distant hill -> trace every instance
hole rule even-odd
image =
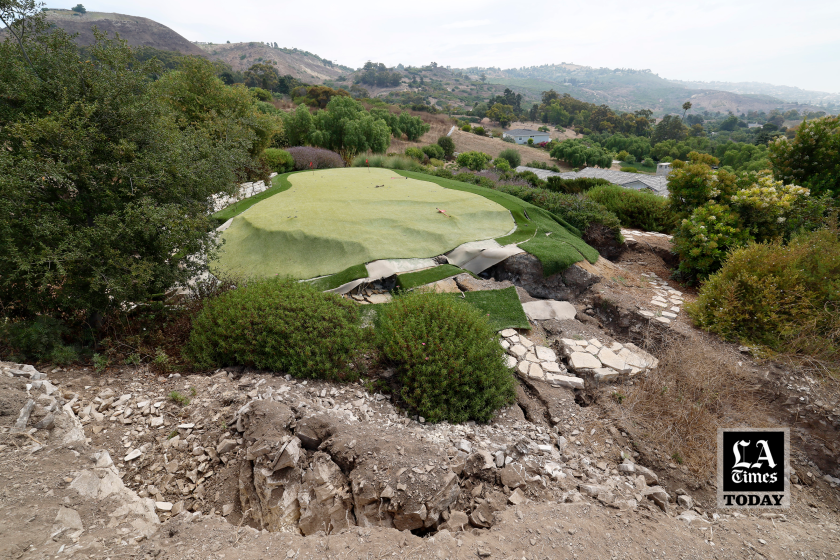
[[[201,43],[195,44],[202,49],[203,54],[213,60],[220,60],[228,64],[235,70],[244,71],[254,64],[260,62],[272,63],[281,75],[290,75],[306,83],[319,84],[326,80],[330,80],[353,72],[353,69],[322,58],[318,55],[297,49],[274,47],[262,42],[250,42],[246,43],[225,43],[219,44]]]
[[[716,81],[708,82],[672,80],[672,82],[694,89],[711,89],[747,95],[766,95],[781,99],[787,102],[795,102],[809,104],[825,104],[829,103],[840,104],[840,93],[833,93],[805,90],[797,87],[776,85],[758,82],[724,82]]]
[[[47,22],[68,32],[78,34],[77,43],[81,45],[89,45],[94,43],[93,27],[96,26],[99,30],[107,32],[110,37],[117,34],[132,47],[152,47],[156,49],[177,52],[189,55],[205,56],[204,52],[197,46],[170,28],[147,18],[113,13],[89,12],[81,14],[67,10],[50,10],[45,13]]]

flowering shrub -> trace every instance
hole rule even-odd
[[[498,337],[486,316],[470,305],[449,295],[412,293],[398,298],[378,313],[376,332],[378,345],[384,358],[396,366],[401,387],[400,396],[411,409],[431,422],[463,422],[469,420],[489,422],[496,410],[513,402],[515,398],[515,386],[512,374],[503,361],[503,350],[499,344]]]
[[[683,219],[674,238],[675,251],[680,255],[680,271],[690,277],[705,277],[719,269],[730,249],[744,245],[750,240],[749,234],[742,226],[739,215],[729,207],[711,202],[694,210],[690,218]]]
[[[304,146],[300,146],[287,149],[286,151],[291,155],[294,160],[294,170],[318,169],[337,168],[344,167],[344,162],[340,155],[333,151],[324,149]]]
[[[769,173],[764,173],[759,176],[756,182],[744,189],[738,191],[731,197],[730,202],[733,207],[737,208],[752,236],[757,241],[763,241],[772,239],[776,237],[785,237],[791,226],[787,221],[792,217],[794,227],[799,224],[797,219],[806,205],[810,193],[808,189],[793,185],[786,185],[781,181],[775,181]]]

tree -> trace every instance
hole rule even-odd
[[[245,80],[245,84],[250,87],[255,87],[264,89],[270,91],[278,91],[280,83],[280,75],[276,68],[270,64],[263,62],[252,65],[244,74]]]
[[[685,116],[688,110],[690,110],[692,106],[692,104],[690,101],[686,101],[682,106],[682,107],[684,110],[683,120],[684,118],[685,120]]]
[[[347,162],[357,154],[368,151],[379,153],[385,152],[390,143],[391,132],[386,122],[373,116],[365,110],[359,102],[349,97],[337,96],[331,99],[324,111],[319,111],[313,118],[313,130],[310,135],[310,141],[313,145],[338,152]]]
[[[486,77],[486,76],[483,72],[480,76],[480,81],[483,83],[485,83],[487,78]]]
[[[489,118],[493,121],[498,122],[502,128],[508,127],[515,117],[512,105],[506,105],[496,102],[486,114],[487,118]]]
[[[285,113],[284,118],[284,132],[289,146],[301,146],[306,144],[313,126],[312,121],[312,116],[307,106],[300,104],[294,112]]]
[[[81,14],[87,13],[85,7],[81,4],[77,4],[75,7],[71,8],[72,11]]]
[[[455,149],[455,145],[453,140],[448,136],[442,136],[437,140],[437,144],[444,150],[444,154],[447,158],[451,157],[454,153]]]
[[[0,43],[0,99],[11,100],[0,112],[0,206],[0,299],[5,317],[25,320],[49,315],[77,326],[81,323],[96,326],[104,315],[130,302],[141,303],[198,274],[216,247],[210,229],[211,194],[232,193],[249,158],[246,144],[212,138],[199,127],[179,127],[172,110],[152,91],[149,76],[161,73],[158,61],[137,62],[126,43],[106,39],[98,32],[85,60],[70,36],[58,28],[47,33],[24,38],[22,42],[43,81],[30,72],[20,48],[8,41]]]
[[[666,115],[654,128],[651,138],[651,143],[654,144],[667,140],[684,140],[688,135],[688,127],[686,127],[678,116]]]
[[[769,144],[769,155],[775,177],[787,183],[792,183],[809,188],[813,194],[829,193],[835,198],[840,197],[840,116],[826,116],[800,124],[793,139],[779,138]]]
[[[27,45],[29,39],[44,31],[47,27],[42,9],[43,3],[32,0],[0,0],[0,20],[15,40],[22,56],[35,75],[40,79],[27,51],[28,47],[33,45]]]

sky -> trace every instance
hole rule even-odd
[[[360,67],[367,61],[418,66],[434,61],[441,65],[460,68],[476,66],[508,68],[566,62],[596,67],[649,69],[665,79],[742,82],[755,81],[840,94],[840,0],[706,0],[694,3],[654,0],[639,2],[593,0],[586,2],[470,0],[425,0],[421,2],[328,0],[288,2],[255,1],[175,0],[91,0],[83,3],[88,11],[114,12],[146,17],[168,26],[191,41],[220,42],[271,41],[282,47],[295,47],[351,67]],[[77,0],[65,5],[47,1],[48,8],[70,8]]]

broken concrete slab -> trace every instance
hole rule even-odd
[[[522,305],[528,318],[533,321],[536,320],[570,320],[575,318],[576,314],[576,309],[572,304],[566,301],[544,300],[528,302]]]

